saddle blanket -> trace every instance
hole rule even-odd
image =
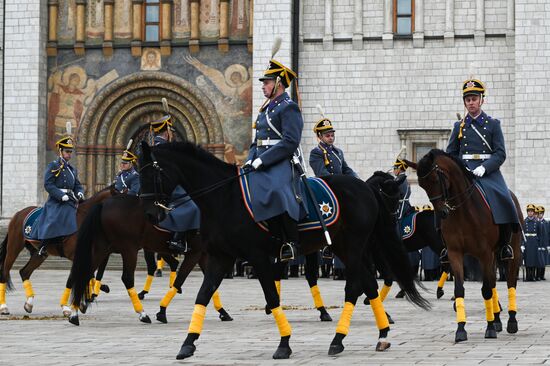
[[[309,177],[308,184],[312,190],[316,201],[312,203],[307,194],[303,197],[307,203],[308,215],[298,223],[298,227],[299,231],[303,231],[321,229],[321,225],[314,211],[319,210],[327,227],[332,225],[337,222],[340,214],[340,210],[338,200],[332,190],[322,179],[314,177]],[[251,206],[251,198],[248,183],[247,175],[243,175],[243,170],[239,168],[238,172],[240,176],[240,185],[245,205],[252,218],[254,218]],[[267,222],[258,222],[257,224],[263,229],[268,231]],[[300,180],[302,191],[307,192],[303,182]]]
[[[403,217],[400,221],[400,230],[402,237],[403,240],[410,238],[414,233],[416,229],[416,217],[419,212],[413,211],[411,213]]]
[[[23,222],[23,235],[26,240],[38,240],[34,234],[36,233],[35,226],[37,219],[40,215],[42,213],[43,207],[37,207],[29,212],[25,218]]]

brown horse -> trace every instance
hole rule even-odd
[[[496,251],[498,247],[500,233],[499,226],[493,222],[491,211],[477,186],[473,175],[461,161],[438,149],[433,149],[416,164],[409,165],[417,170],[419,184],[426,192],[436,211],[441,218],[441,232],[448,249],[450,263],[455,276],[455,305],[458,326],[454,342],[467,341],[467,334],[465,330],[466,316],[464,304],[464,290],[463,255],[468,254],[477,258],[482,268],[483,276],[482,293],[485,305],[487,326],[484,338],[496,338],[498,329],[495,328],[495,321],[500,322],[499,314],[500,310],[496,288]],[[509,261],[507,282],[509,302],[508,310],[509,316],[507,327],[508,333],[516,333],[518,329],[516,317],[517,308],[516,301],[516,290],[518,270],[521,261],[520,244],[520,233],[518,229],[513,235],[511,244],[514,252],[514,259]],[[516,196],[510,191],[516,207],[518,216],[522,221],[522,215]]]
[[[4,240],[0,245],[0,314],[5,315],[10,313],[5,300],[6,287],[9,290],[13,289],[9,273],[15,261],[23,249],[27,247],[31,255],[30,258],[23,268],[19,271],[27,299],[24,305],[26,312],[31,313],[33,308],[34,292],[30,281],[30,277],[35,269],[37,269],[44,261],[46,257],[39,256],[37,248],[40,243],[38,240],[28,240],[24,238],[24,221],[27,216],[37,206],[29,206],[17,212],[10,221],[7,234]],[[96,204],[113,195],[117,194],[111,186],[102,190],[78,205],[77,212],[77,225],[80,226],[89,210]],[[62,243],[48,246],[48,254],[56,256],[65,257],[72,261],[74,256],[77,238],[76,233],[63,238]],[[66,317],[70,314],[70,310],[67,305],[70,292],[68,285],[60,299],[60,304]]]
[[[88,284],[93,277],[93,273],[104,260],[112,253],[120,253],[123,261],[123,273],[121,278],[127,290],[135,311],[139,316],[140,322],[151,323],[150,319],[143,309],[139,296],[134,287],[134,274],[137,262],[137,256],[140,248],[159,253],[165,258],[171,255],[167,242],[172,234],[167,231],[158,229],[147,220],[141,202],[138,197],[127,195],[117,195],[95,206],[89,213],[79,230],[76,252],[71,272],[73,296],[73,308],[85,309],[92,296]],[[160,303],[160,310],[157,314],[157,320],[166,324],[166,308],[197,263],[204,270],[207,256],[200,236],[196,231],[186,233],[186,238],[193,251],[186,255],[179,269],[173,285]],[[214,305],[222,321],[232,320],[231,316],[224,309],[217,293],[213,295]],[[79,325],[78,312],[74,310],[69,319],[72,324]]]

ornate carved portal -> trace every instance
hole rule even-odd
[[[87,168],[81,171],[80,177],[88,192],[95,192],[109,185],[117,172],[120,155],[129,140],[134,139],[133,148],[135,152],[141,141],[150,139],[148,122],[164,114],[161,102],[163,97],[168,100],[176,131],[176,139],[185,140],[202,145],[222,159],[225,147],[222,128],[215,107],[210,101],[196,86],[177,76],[160,72],[140,72],[116,80],[99,92],[90,104],[82,120],[78,135],[78,166]]]

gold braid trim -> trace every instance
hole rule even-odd
[[[59,168],[57,169],[55,169],[51,170],[51,173],[55,173],[55,177],[58,177],[63,169],[64,169],[64,163],[65,162],[61,161],[61,164]]]
[[[323,152],[324,160],[324,165],[326,166],[330,165],[330,162],[328,158],[328,151],[319,143],[318,145],[322,152]]]

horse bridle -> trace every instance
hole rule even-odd
[[[434,163],[429,171],[424,175],[419,177],[419,179],[424,179],[426,178],[435,171],[437,175],[440,188],[441,194],[434,196],[430,196],[428,197],[431,203],[435,206],[435,202],[442,200],[444,205],[450,212],[455,210],[464,204],[474,191],[474,183],[470,183],[468,187],[465,191],[459,193],[453,196],[449,196],[449,192],[446,184],[447,178],[442,169],[437,165],[439,164]],[[462,196],[465,198],[454,205],[451,205],[451,201],[456,200]]]

